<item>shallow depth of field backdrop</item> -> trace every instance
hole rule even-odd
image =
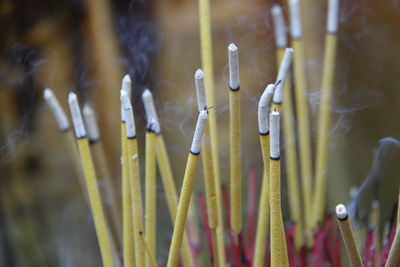
[[[133,79],[132,96],[141,155],[144,153],[145,116],[140,96],[145,87],[152,89],[176,180],[179,190],[197,115],[196,99],[193,74],[201,65],[198,13],[197,1],[179,0],[149,1],[66,0],[60,1],[36,0],[2,0],[0,7],[0,266],[101,266],[100,257],[92,219],[55,121],[43,100],[44,87],[52,88],[69,116],[67,97],[69,91],[77,91],[81,102],[91,101],[96,109],[109,165],[116,188],[120,191],[119,92],[123,75],[129,73]],[[361,184],[372,166],[373,152],[381,138],[400,136],[400,15],[400,1],[340,0],[337,60],[331,124],[328,172],[327,208],[332,211],[338,202],[347,203],[350,199],[350,188]],[[212,0],[211,5],[216,102],[221,178],[225,185],[229,180],[229,133],[227,45],[233,41],[239,48],[242,101],[242,155],[243,193],[246,200],[246,176],[248,168],[255,167],[261,180],[262,161],[258,136],[257,115],[258,100],[267,84],[275,81],[276,73],[275,44],[270,9],[276,2],[283,6],[286,19],[288,14],[286,1],[268,1]],[[308,85],[313,142],[315,146],[326,15],[326,1],[300,0],[307,62]],[[382,207],[381,222],[389,220],[397,196],[399,185],[399,153],[394,150],[380,159],[385,171],[380,171],[378,183],[368,190],[360,204],[369,210],[372,197],[379,198]],[[157,258],[160,264],[165,264],[172,229],[163,191],[159,182],[157,198],[158,211]],[[286,180],[282,178],[283,210],[284,219],[288,214]],[[198,175],[193,193],[203,191],[202,167],[198,167]]]

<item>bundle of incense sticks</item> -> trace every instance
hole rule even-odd
[[[182,185],[178,190],[151,91],[146,88],[141,96],[146,113],[145,155],[139,155],[136,131],[134,109],[131,100],[132,81],[129,75],[123,76],[120,94],[121,106],[121,121],[120,130],[122,203],[118,203],[105,159],[94,109],[89,103],[85,103],[82,116],[77,95],[71,92],[68,99],[75,133],[75,139],[66,115],[50,89],[45,89],[44,96],[57,122],[77,171],[81,186],[92,212],[103,266],[156,266],[160,263],[169,267],[182,266],[254,266],[326,266],[340,266],[340,240],[332,222],[332,217],[325,215],[327,153],[331,98],[334,77],[339,5],[338,0],[329,0],[319,118],[316,158],[316,169],[313,173],[311,161],[312,156],[305,61],[301,22],[298,0],[289,0],[292,49],[288,47],[285,21],[281,7],[276,5],[271,8],[276,38],[277,76],[273,83],[268,84],[260,96],[258,108],[258,130],[262,156],[261,192],[257,199],[255,168],[249,172],[248,184],[247,227],[243,227],[242,191],[243,177],[241,165],[241,91],[239,69],[239,48],[231,42],[228,47],[229,83],[226,92],[226,100],[229,104],[229,157],[230,161],[229,186],[222,185],[219,170],[217,128],[214,98],[209,0],[199,0],[202,63],[203,67],[194,73],[194,85],[197,97],[197,120],[188,154]],[[377,266],[383,263],[387,266],[397,266],[400,254],[400,229],[392,226],[388,234],[388,241],[379,249],[379,205],[375,203],[363,255],[359,250],[345,205],[336,206],[338,223],[349,258],[354,266]],[[194,246],[190,239],[193,235],[187,232],[187,225],[195,178],[200,156],[202,160],[204,183],[204,194],[197,195],[201,213],[201,226],[209,257],[204,259]],[[157,225],[166,222],[157,219],[157,168],[159,169],[173,230],[169,241],[168,257],[160,260],[157,244],[166,244],[157,234]],[[285,225],[282,214],[281,185],[281,160],[285,161],[291,223]],[[144,175],[140,173],[139,160],[144,160]],[[280,146],[282,137],[286,147]],[[295,143],[297,131],[299,144]],[[191,228],[200,226],[198,221]],[[291,94],[294,85],[295,97]],[[281,159],[282,150],[286,158]],[[144,187],[140,183],[144,176]],[[301,171],[297,175],[298,164]],[[297,163],[297,152],[300,156]]]

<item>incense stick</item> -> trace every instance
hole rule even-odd
[[[180,196],[178,204],[177,214],[174,226],[174,229],[170,248],[169,253],[167,267],[174,267],[178,265],[179,255],[181,248],[181,244],[185,227],[186,219],[188,211],[190,201],[197,163],[199,158],[201,145],[204,132],[207,123],[208,115],[206,110],[202,110],[199,114],[194,135],[192,144],[187,163]]]
[[[336,213],[338,221],[341,234],[346,247],[347,252],[351,262],[353,266],[357,267],[361,267],[363,266],[360,254],[356,244],[348,215],[346,207],[342,204],[340,204],[336,206]]]
[[[122,244],[122,230],[121,228],[122,224],[120,214],[119,206],[116,202],[116,194],[114,190],[110,172],[108,168],[107,162],[103,145],[101,141],[100,134],[96,119],[95,112],[90,104],[86,103],[83,107],[83,116],[85,127],[86,128],[91,152],[96,172],[99,180],[101,184],[100,191],[103,194],[108,207],[105,207],[105,211],[109,220],[112,222],[111,224],[116,244]]]
[[[143,231],[143,209],[141,187],[139,167],[139,158],[137,145],[136,130],[132,107],[127,92],[123,90],[121,93],[121,103],[123,107],[125,116],[126,124],[127,150],[129,171],[128,170],[131,195],[131,207],[133,218],[133,228],[134,230],[133,235],[135,247],[135,258],[136,266],[145,266],[144,255],[144,249],[140,239]]]
[[[214,174],[215,174],[214,169],[212,158],[212,152],[210,136],[210,127],[206,127],[203,138],[202,151],[202,159],[206,197],[207,209],[207,213],[208,224],[212,231],[212,240],[216,241],[216,229],[218,225],[218,217],[217,202],[216,191],[217,183]],[[195,74],[195,83],[197,99],[198,110],[199,112],[208,108],[206,100],[206,90],[204,80],[204,72],[200,69],[198,69]],[[218,253],[214,253],[214,260],[217,265],[218,263]],[[216,250],[216,245],[214,244],[213,248]],[[210,122],[208,120],[208,125]]]
[[[203,138],[202,153],[202,159],[204,178],[205,190],[206,196],[208,224],[210,228],[214,230],[218,225],[217,207],[216,196],[216,181],[215,181],[211,147],[209,127],[207,127],[204,134]],[[197,99],[198,111],[200,112],[205,109],[207,109],[206,95],[206,91],[204,81],[204,72],[200,69],[198,69],[195,74],[195,83]]]
[[[280,267],[289,266],[288,259],[286,241],[284,228],[281,207],[280,165],[280,117],[279,112],[273,111],[270,115],[270,129],[271,133],[270,138],[270,219],[271,255],[271,267]]]
[[[127,138],[125,112],[121,102],[121,122],[120,126],[121,150],[121,164],[122,186],[121,193],[122,191],[122,206],[123,212],[122,211],[123,240],[123,250],[124,264],[129,267],[134,266],[135,262],[135,242],[133,236],[134,225],[133,221],[131,191],[131,185],[129,174],[129,161],[127,143]],[[121,92],[120,90],[121,96],[125,93],[130,100],[131,88],[131,81],[129,75],[126,75],[122,81]]]
[[[97,181],[89,146],[85,128],[78,102],[77,97],[74,93],[70,93],[68,99],[77,141],[80,155],[80,158],[84,174],[88,193],[89,201],[93,216],[101,254],[104,267],[110,267],[114,266],[112,248],[109,230],[105,217],[98,188]]]
[[[266,252],[267,236],[269,228],[269,220],[270,212],[269,195],[270,187],[269,183],[270,177],[269,155],[270,145],[269,127],[268,114],[270,108],[270,104],[276,87],[274,84],[269,84],[264,91],[260,99],[258,107],[258,122],[260,139],[263,162],[263,174],[262,189],[259,203],[259,207],[257,223],[257,227],[255,247],[253,263],[254,267],[265,266],[265,256]]]
[[[200,39],[201,45],[201,55],[202,67],[205,73],[206,95],[208,105],[212,107],[215,106],[214,78],[213,67],[212,38],[210,20],[210,5],[209,0],[198,0],[199,8]],[[216,190],[217,216],[218,217],[217,238],[218,264],[220,266],[225,266],[226,262],[224,240],[224,228],[222,210],[222,199],[220,187],[221,185],[221,181],[219,169],[218,137],[216,111],[216,108],[209,110],[209,128],[211,140],[211,146],[212,160],[214,168],[214,175]]]
[[[146,262],[147,265],[155,267],[159,266],[158,265],[155,256],[152,252],[148,245],[147,245],[146,241],[143,236],[143,234],[141,231],[140,235],[142,244],[145,249],[146,253],[147,258],[148,256],[148,261],[147,259],[145,260],[150,262],[148,263]]]
[[[161,175],[161,179],[163,186],[166,198],[171,220],[174,225],[176,216],[178,203],[178,195],[174,179],[171,168],[170,162],[167,151],[166,146],[161,130],[161,128],[156,111],[152,94],[149,89],[145,89],[142,95],[142,100],[144,105],[147,118],[151,120],[155,120],[156,124],[154,124],[156,134],[155,141],[155,147],[157,147],[155,153],[156,159]],[[187,234],[185,232],[183,241],[182,246],[181,256],[183,265],[187,267],[193,266],[193,252],[192,252]]]
[[[286,27],[282,9],[279,5],[274,5],[271,10],[275,31],[275,36],[277,51],[277,66],[280,65],[277,77],[277,81],[283,81],[278,86],[273,99],[273,108],[279,112],[282,105],[284,111],[282,114],[282,118],[284,129],[283,135],[285,142],[285,153],[287,180],[289,195],[290,210],[291,218],[296,225],[295,230],[295,238],[294,236],[296,250],[299,250],[302,244],[302,239],[303,227],[301,217],[301,210],[298,180],[297,167],[298,165],[296,153],[295,130],[293,124],[293,111],[292,96],[290,76],[290,66],[292,59],[293,49],[287,48]],[[286,53],[290,53],[290,63],[289,60],[289,54]],[[283,104],[281,105],[282,99],[283,97]],[[284,90],[282,94],[282,89]]]
[[[68,153],[71,159],[77,175],[80,185],[82,192],[88,202],[86,190],[85,180],[81,164],[79,158],[79,154],[74,134],[72,131],[67,117],[59,102],[51,89],[47,88],[44,91],[44,98],[51,111],[60,131]]]
[[[304,56],[304,46],[302,36],[300,13],[298,0],[289,0],[290,16],[290,27],[292,39],[292,46],[294,49],[294,75],[296,94],[296,104],[298,120],[299,141],[300,157],[300,165],[302,184],[303,197],[305,230],[307,246],[312,247],[311,218],[311,205],[312,183],[311,145],[310,142],[310,132],[309,115],[307,98],[306,69]]]
[[[312,216],[312,225],[314,228],[316,224],[320,223],[323,218],[324,207],[325,209],[327,170],[328,158],[330,118],[330,114],[332,89],[334,83],[336,56],[338,18],[339,0],[329,0],[329,5],[325,43],[324,62],[321,87],[321,101],[319,113],[319,126],[317,142],[316,157],[315,184],[314,206],[313,209],[314,213]]]
[[[155,141],[155,130],[159,128],[156,124],[157,123],[154,119],[150,119],[148,122],[146,134],[145,155],[145,227],[146,233],[145,237],[146,243],[152,255],[156,255],[156,180],[155,149],[154,145]],[[147,253],[146,260],[146,266],[150,266],[152,265],[150,256]]]
[[[229,131],[230,135],[230,195],[231,217],[231,225],[233,232],[237,235],[242,231],[242,222],[241,217],[242,213],[241,200],[241,166],[240,143],[240,96],[238,50],[235,44],[231,43],[228,47],[229,71],[229,114],[230,127]]]

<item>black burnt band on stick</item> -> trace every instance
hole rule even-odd
[[[196,152],[190,151],[191,154],[196,156],[200,155],[200,152]]]
[[[264,133],[260,132],[259,133],[260,136],[268,136],[270,132],[268,131]]]
[[[240,90],[240,86],[239,85],[236,89],[229,86],[229,90],[232,91],[239,91]]]
[[[270,157],[271,160],[275,160],[276,161],[280,160],[280,157]]]

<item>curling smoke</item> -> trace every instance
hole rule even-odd
[[[358,215],[358,209],[362,198],[367,189],[372,188],[376,188],[384,173],[387,168],[392,161],[393,157],[396,152],[399,153],[400,145],[400,140],[392,137],[387,137],[379,140],[378,143],[378,147],[374,150],[373,155],[373,160],[372,165],[364,181],[358,189],[354,194],[350,203],[349,207],[350,211],[349,213],[352,219],[357,219]]]

